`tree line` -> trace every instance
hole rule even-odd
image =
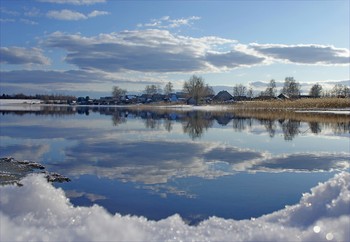
[[[194,75],[184,82],[182,90],[188,97],[192,97],[197,104],[201,98],[208,96],[215,95],[213,88],[206,84],[203,78],[199,76]],[[251,87],[249,88],[242,84],[236,84],[233,88],[232,93],[234,97],[245,97],[252,98],[256,96],[266,98],[276,98],[278,90],[275,79],[271,79],[267,85],[265,90],[256,95]],[[341,84],[337,84],[330,90],[324,90],[321,84],[317,83],[310,88],[308,96],[313,98],[326,97],[350,97],[350,90],[348,86]],[[301,93],[301,84],[295,80],[294,77],[286,77],[280,93],[292,98],[300,97]],[[143,93],[147,95],[162,94],[167,95],[174,92],[173,84],[169,81],[163,89],[158,85],[147,85],[144,90]],[[117,98],[126,94],[127,90],[114,85],[112,93],[113,97]]]
[[[199,103],[202,98],[215,95],[213,88],[207,84],[201,76],[192,75],[183,85],[182,91],[188,98],[192,97],[196,103]],[[258,93],[254,93],[253,89],[242,84],[236,84],[233,88],[232,93],[234,97],[244,97],[251,98],[255,97],[268,98],[275,98],[278,92],[276,82],[273,78],[267,84],[266,89]],[[350,97],[350,89],[348,86],[341,84],[337,84],[330,90],[324,90],[321,84],[317,83],[309,89],[309,96],[314,98],[325,97]],[[22,93],[12,95],[2,94],[1,99],[28,99],[51,100],[66,100],[70,101],[77,100],[76,96],[58,94],[46,95],[48,94],[42,95],[38,94],[34,95],[26,95]],[[292,98],[301,96],[301,85],[292,77],[286,77],[280,93]],[[151,85],[146,85],[143,94],[150,96],[158,94],[168,95],[175,92],[172,82],[167,82],[163,89],[158,85],[153,84]],[[112,89],[112,96],[117,100],[126,95],[128,91],[115,85]],[[88,95],[86,98],[89,99]]]

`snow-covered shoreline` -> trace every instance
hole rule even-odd
[[[134,104],[132,105],[79,105],[74,107],[116,107],[125,108],[162,109],[188,111],[230,111],[235,109],[235,107],[231,105],[202,105],[198,106],[194,105],[179,104],[175,105],[152,105]],[[53,104],[43,104],[41,100],[31,99],[25,100],[27,99],[0,99],[0,111],[40,111],[41,107],[50,106],[69,106],[71,105]],[[337,108],[321,109],[288,109],[286,110],[301,113],[312,113],[346,115],[350,115],[350,107],[348,108],[343,108],[335,109]],[[277,112],[282,110],[276,110]]]
[[[74,207],[69,201],[62,189],[56,188],[46,181],[42,175],[29,175],[21,181],[24,186],[20,188],[13,186],[6,186],[0,187],[1,194],[0,201],[0,241],[7,241],[294,241],[350,241],[349,229],[350,225],[350,175],[347,171],[338,174],[333,178],[312,188],[310,193],[304,194],[299,203],[276,212],[248,220],[235,220],[212,217],[202,222],[197,226],[188,226],[179,215],[175,214],[165,219],[158,221],[150,221],[143,217],[115,214],[110,214],[103,208],[97,205],[89,207]]]

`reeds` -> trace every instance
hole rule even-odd
[[[339,109],[350,108],[350,98],[309,98],[307,99],[285,100],[270,100],[254,101],[240,102],[233,105],[235,109],[252,109],[275,110],[284,110],[293,109],[306,110],[304,109],[312,110],[335,109]]]

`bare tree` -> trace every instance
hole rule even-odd
[[[164,90],[164,94],[167,95],[168,95],[173,92],[173,84],[170,82],[169,82],[165,85]]]
[[[153,95],[158,93],[159,89],[158,91],[159,87],[158,89],[157,85],[151,84],[153,85],[148,85],[146,86],[144,91],[145,93],[145,94],[149,95]]]
[[[121,96],[124,96],[127,92],[127,90],[125,89],[123,89],[117,86],[114,86],[112,91],[112,95],[115,99],[120,100]]]
[[[323,87],[319,84],[317,83],[313,85],[310,90],[309,93],[310,96],[317,98],[321,96],[322,88]]]
[[[286,77],[285,80],[284,85],[282,91],[282,93],[288,95],[290,97],[295,97],[300,95],[300,84],[292,77]]]
[[[332,95],[337,97],[341,96],[346,97],[350,97],[350,88],[345,85],[340,84],[336,84],[332,89]]]
[[[211,96],[215,95],[215,93],[212,87],[207,84],[206,83],[205,92],[205,96]]]
[[[276,88],[276,83],[274,79],[271,79],[264,93],[265,96],[270,97],[271,97],[271,98],[276,96],[277,89]]]
[[[253,98],[254,94],[253,89],[250,87],[247,92],[247,97],[249,98]]]
[[[237,97],[238,96],[245,96],[247,91],[247,89],[244,85],[240,84],[236,84],[233,89],[233,96]]]
[[[203,78],[195,75],[192,75],[189,80],[184,83],[183,87],[183,91],[187,93],[189,97],[192,97],[195,101],[196,104],[198,104],[201,98],[207,95],[207,86],[206,86],[204,81]]]

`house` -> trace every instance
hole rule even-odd
[[[233,99],[235,101],[243,101],[252,100],[246,96],[234,96]]]
[[[158,94],[153,94],[151,98],[152,100],[152,102],[160,102],[165,100],[165,95],[160,94],[156,93]]]
[[[178,102],[179,101],[177,95],[174,93],[169,93],[171,94],[167,95],[166,100],[170,102]]]
[[[151,96],[147,94],[142,94],[142,95],[138,97],[138,102],[141,103],[147,103],[152,101],[151,98]]]
[[[277,98],[283,100],[289,99],[289,96],[283,93],[282,93],[278,95]]]
[[[186,104],[191,105],[196,105],[197,104],[196,100],[192,97],[191,97],[186,100]]]
[[[229,92],[222,90],[224,91],[221,91],[216,95],[213,97],[213,101],[216,102],[225,102],[230,101],[234,98],[233,97]]]

